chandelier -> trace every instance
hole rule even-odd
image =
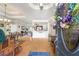
[[[52,7],[54,5],[50,3],[32,3],[28,5],[30,6],[30,7],[37,10],[46,10]]]

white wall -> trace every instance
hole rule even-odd
[[[34,30],[32,30],[33,32],[33,38],[48,38],[48,35],[49,31],[38,32]],[[34,25],[34,22],[46,22],[48,25],[48,20],[33,20],[32,22]]]
[[[36,31],[33,31],[33,38],[48,38],[48,31],[45,31],[41,33]]]
[[[56,36],[56,29],[53,28],[53,25],[56,24],[56,20],[52,17],[49,24],[49,34],[53,36]]]

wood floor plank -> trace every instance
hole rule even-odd
[[[50,41],[49,43],[47,39],[34,39],[32,40],[25,40],[24,44],[22,46],[23,49],[22,50],[18,55],[19,56],[29,56],[27,55],[31,52],[48,52],[52,53],[51,50],[52,50],[50,45]]]

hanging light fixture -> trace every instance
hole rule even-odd
[[[45,10],[49,9],[54,5],[51,3],[30,3],[29,6],[34,9],[37,10]]]
[[[3,21],[6,22],[11,22],[11,20],[6,19],[6,10],[7,4],[4,4],[5,10],[5,15]]]
[[[4,5],[4,9],[5,7],[4,13],[5,11],[4,15],[5,13],[3,20],[5,22],[7,22],[6,15],[6,9],[7,5],[5,3]]]
[[[44,7],[42,3],[40,3],[39,6],[40,10],[43,10],[43,6]]]

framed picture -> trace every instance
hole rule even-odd
[[[36,26],[36,30],[39,31],[43,31],[43,26]]]

